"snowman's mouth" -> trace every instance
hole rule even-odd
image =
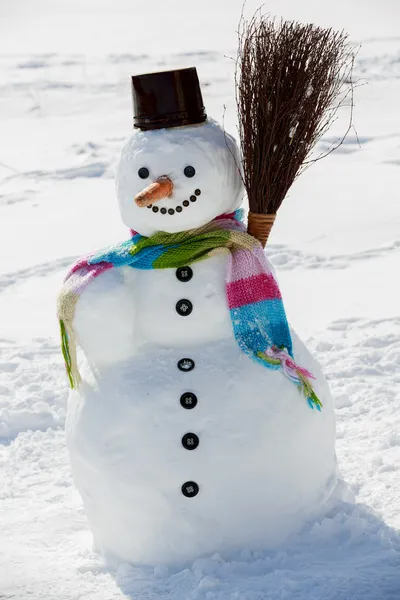
[[[174,208],[170,208],[168,209],[164,207],[159,208],[159,206],[150,204],[146,207],[151,210],[155,213],[174,215],[176,213],[181,213],[182,211],[190,206],[190,204],[195,202],[201,194],[201,189],[195,189],[194,194],[190,196],[188,201],[187,199],[182,202],[182,205],[178,205]]]

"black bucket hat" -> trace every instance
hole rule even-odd
[[[177,127],[202,123],[207,119],[203,103],[196,67],[138,75],[132,76],[132,90],[134,119],[133,123],[134,127],[146,130]]]

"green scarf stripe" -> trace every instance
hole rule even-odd
[[[76,304],[81,293],[93,279],[99,276],[107,269],[128,266],[142,270],[176,268],[192,264],[218,253],[229,253],[225,283],[229,306],[237,306],[229,310],[234,336],[240,349],[264,367],[281,370],[303,393],[311,408],[321,409],[321,404],[312,388],[309,378],[311,374],[294,363],[290,333],[282,301],[275,282],[271,282],[272,273],[259,242],[245,232],[238,214],[225,216],[196,229],[175,233],[159,232],[148,238],[134,233],[131,240],[111,246],[79,260],[69,273],[59,296],[58,305],[62,351],[71,388],[78,389],[81,381],[77,360],[77,342],[73,326]],[[260,284],[256,276],[253,291],[247,289],[249,277],[260,274],[260,270],[271,289],[265,284]]]
[[[205,258],[211,251],[222,247],[229,248],[229,242],[231,238],[231,232],[227,231],[217,231],[200,235],[196,239],[192,239],[177,247],[169,246],[162,255],[155,259],[153,264],[153,268],[175,268],[189,264]]]
[[[70,383],[70,386],[73,390],[74,386],[74,380],[72,374],[72,365],[70,353],[69,348],[68,337],[64,323],[62,319],[60,319],[59,324],[60,325],[61,343],[62,353],[64,358],[67,375]]]
[[[229,247],[229,241],[232,236],[232,232],[228,230],[217,229],[213,231],[205,231],[193,238],[192,232],[188,231],[171,234],[164,232],[159,232],[148,238],[144,237],[133,245],[128,253],[134,256],[147,247],[162,246],[166,247],[163,255],[157,258],[153,264],[153,268],[165,268],[183,265],[175,263],[177,256],[177,251],[180,251],[181,255],[186,254],[183,259],[183,264],[187,264],[188,259],[197,260],[205,255],[210,251],[218,247]],[[179,245],[184,245],[184,247],[178,248]],[[172,259],[175,264],[170,264]]]

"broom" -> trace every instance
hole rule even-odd
[[[351,79],[352,64],[354,59],[345,33],[285,20],[278,22],[268,17],[255,16],[248,22],[241,20],[235,82],[242,160],[243,179],[249,202],[248,233],[255,237],[265,246],[278,210],[294,180],[311,161],[305,161],[317,141],[327,131],[343,101],[335,106],[335,101]]]

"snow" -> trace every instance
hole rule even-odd
[[[279,549],[250,552],[244,548],[231,556],[211,556],[173,568],[134,568],[126,564],[109,571],[91,549],[91,536],[78,494],[72,484],[63,431],[67,394],[55,316],[55,297],[66,268],[78,255],[124,238],[127,232],[119,220],[112,176],[114,158],[131,126],[130,74],[158,69],[197,65],[207,111],[221,122],[226,104],[225,125],[229,132],[236,128],[231,62],[223,56],[234,56],[241,2],[166,3],[96,2],[72,0],[55,5],[48,0],[8,4],[2,16],[0,71],[1,180],[0,339],[0,596],[19,599],[106,600],[127,599],[288,600],[398,600],[400,587],[400,498],[399,383],[400,319],[398,307],[399,222],[398,181],[400,132],[398,126],[399,66],[398,3],[392,0],[323,3],[312,0],[284,3],[283,14],[349,30],[353,41],[362,42],[355,73],[369,83],[356,89],[355,124],[361,148],[354,132],[337,152],[306,171],[293,187],[274,226],[267,250],[278,274],[290,321],[324,367],[336,403],[338,463],[355,496],[296,536]],[[344,130],[339,121],[319,147],[321,151]],[[270,0],[267,9],[279,13],[282,2]]]
[[[192,126],[150,131],[134,130],[126,139],[117,160],[115,181],[121,216],[125,225],[143,235],[148,236],[160,230],[173,233],[203,226],[220,214],[232,212],[241,204],[243,196],[243,187],[239,169],[240,164],[238,147],[232,137],[212,118],[208,117],[207,122]],[[149,185],[166,175],[172,183],[172,192],[170,196],[159,200],[151,210],[139,206],[131,200]],[[138,175],[139,169],[146,167],[149,173],[148,179],[141,179]],[[194,176],[189,178],[184,175],[184,169],[188,166],[194,167]],[[162,214],[164,210],[174,209],[181,207],[181,212]],[[187,207],[182,203],[194,197],[195,202],[190,201]],[[195,196],[195,190],[199,190],[199,197]]]
[[[116,559],[136,564],[178,565],[215,552],[231,552],[233,548],[263,549],[274,547],[296,532],[314,515],[319,513],[336,488],[335,425],[332,397],[319,367],[292,331],[295,361],[315,375],[313,386],[324,407],[322,411],[312,410],[295,385],[280,372],[262,368],[241,351],[235,339],[226,299],[225,280],[228,269],[228,257],[218,255],[192,265],[193,278],[184,284],[176,278],[175,269],[135,270],[127,267],[103,273],[85,289],[77,302],[74,329],[88,359],[82,368],[83,385],[70,393],[66,430],[74,480],[81,494],[94,536],[96,548],[115,563]],[[178,316],[175,306],[182,294],[193,301],[193,311],[188,319]],[[194,410],[183,411],[178,400],[186,390],[195,393],[199,401]],[[182,449],[181,438],[190,431],[199,437],[199,448],[190,453]],[[201,487],[196,498],[186,499],[181,492],[181,485],[192,480]],[[190,357],[195,363],[194,371],[182,373],[176,363],[183,357]]]

